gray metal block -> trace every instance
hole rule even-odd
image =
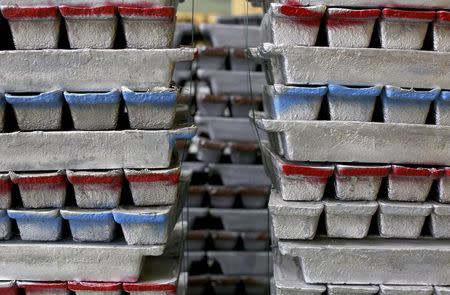
[[[251,232],[267,230],[268,215],[268,211],[265,209],[209,209],[209,213],[214,217],[219,217],[225,230],[230,231],[247,231]]]
[[[417,295],[430,295],[434,294],[434,290],[432,286],[405,286],[385,285],[380,285],[380,295],[410,295],[408,294]]]
[[[269,257],[271,257],[271,253],[266,251],[258,252],[229,251],[209,251],[205,254],[207,254],[208,259],[214,260],[218,262],[221,268],[223,274],[228,275],[264,275],[272,272],[272,265],[269,261]],[[240,265],[240,267],[236,267],[236,265]]]
[[[375,48],[364,48],[360,49],[352,48],[308,47],[296,46],[277,46],[268,42],[259,47],[250,49],[249,54],[255,57],[265,59],[269,67],[268,72],[271,77],[268,82],[275,84],[295,85],[316,84],[320,85],[327,84],[333,84],[353,86],[382,85],[394,85],[407,88],[434,88],[439,87],[445,89],[450,88],[448,76],[450,64],[448,57],[450,53],[435,52],[414,50],[382,50]]]
[[[68,208],[60,211],[62,218],[68,220],[72,236],[74,241],[83,242],[111,242],[115,236],[115,229],[116,225],[114,221],[112,212],[110,210],[96,209],[88,209]]]
[[[60,215],[59,209],[19,209],[15,210],[9,209],[8,214],[9,217],[16,220],[21,239],[25,241],[56,241],[61,239],[62,233],[62,218]]]
[[[355,295],[374,294],[378,294],[379,288],[378,286],[370,285],[329,285],[327,286],[328,294],[331,295],[342,295],[351,294]]]
[[[298,262],[302,268],[306,283],[353,284],[363,285],[370,284],[417,285],[448,285],[450,269],[450,248],[447,241],[435,240],[431,243],[427,240],[392,240],[371,238],[362,240],[332,239],[319,239],[312,241],[278,241],[278,246],[282,255],[298,257]]]
[[[380,236],[388,238],[405,238],[416,239],[420,236],[426,217],[430,215],[432,211],[432,205],[425,203],[412,203],[400,202],[378,201],[379,206],[378,217],[378,225]]]
[[[438,193],[437,198],[439,202],[444,203],[450,203],[450,177],[449,179],[450,173],[450,169],[446,167],[445,169],[444,167],[444,174],[438,181]]]
[[[348,238],[361,239],[366,237],[368,233],[372,218],[378,208],[378,204],[375,202],[352,202],[324,201],[325,209],[325,216],[327,236],[333,238]]]
[[[444,11],[437,11],[437,20],[433,24],[433,47],[435,51],[444,52],[450,52],[450,24],[448,21],[448,12]]]
[[[12,186],[12,182],[11,182],[9,173],[1,173],[0,176],[0,209],[9,209],[11,205],[12,199],[11,192]]]
[[[253,26],[221,24],[201,24],[199,27],[200,33],[206,37],[208,37],[211,42],[213,47],[245,48],[253,46],[257,46],[261,41],[261,34],[259,26]]]
[[[197,75],[199,79],[203,79],[209,81],[212,94],[217,95],[251,95],[249,94],[258,95],[262,95],[263,87],[266,83],[265,74],[262,72],[234,71],[217,70],[201,69],[197,69]],[[251,82],[251,89],[250,86],[250,80]]]
[[[0,74],[0,91],[5,92],[43,92],[58,89],[75,92],[89,92],[108,91],[125,86],[135,91],[145,91],[154,87],[170,87],[174,66],[176,62],[193,60],[196,49],[188,48],[180,48],[178,49],[152,49],[134,50],[130,49],[114,50],[87,49],[71,50],[27,50],[5,51],[0,52],[0,66],[3,70]],[[70,74],[66,71],[71,68]]]
[[[22,281],[17,281],[16,283],[18,287],[24,290],[26,295],[69,295],[70,293],[66,282],[44,282]]]
[[[280,135],[281,139],[276,143],[282,145],[284,158],[290,161],[344,162],[352,162],[356,159],[363,163],[382,163],[446,165],[450,163],[450,139],[449,132],[450,128],[443,126],[362,122],[322,121],[287,121],[266,119],[261,113],[257,113],[255,122],[258,128]]]
[[[197,115],[195,118],[195,122],[200,128],[204,127],[207,131],[210,138],[214,140],[233,141],[257,142],[257,136],[256,131],[254,127],[248,118],[217,117],[208,117]]]
[[[431,213],[430,224],[430,230],[433,237],[438,238],[450,238],[450,205],[437,203],[432,203],[433,209]]]
[[[223,184],[227,186],[260,186],[262,185],[267,186],[271,184],[270,179],[266,175],[263,165],[249,165],[227,164],[216,164],[210,163],[208,167],[210,171],[219,175],[220,175]]]
[[[274,190],[272,190],[268,207],[271,215],[274,234],[277,239],[313,239],[315,236],[319,220],[324,207],[323,202],[291,202],[283,201],[279,193]]]
[[[193,126],[181,127],[177,129],[148,131],[137,130],[115,131],[104,131],[36,132],[17,132],[0,134],[0,160],[2,164],[0,169],[4,171],[33,171],[67,169],[104,169],[127,168],[167,168],[170,164],[175,139],[190,139],[197,129]],[[51,161],[41,161],[47,159],[51,155]],[[158,146],[158,149],[148,148]],[[88,160],[85,156],[90,155]],[[20,159],[16,155],[21,155]]]

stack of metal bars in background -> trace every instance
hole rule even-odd
[[[187,48],[172,49],[178,1],[165,0],[133,1],[78,1],[2,0],[0,23],[1,50],[0,55],[0,121],[1,125],[0,146],[0,293],[5,294],[141,294],[185,294],[185,275],[179,275],[184,242],[183,223],[177,223],[188,188],[191,174],[181,172],[180,163],[174,149],[176,140],[189,140],[197,130],[177,116],[177,88],[170,88],[175,62],[194,60],[196,50]]]
[[[268,276],[271,272],[268,253],[269,244],[267,203],[270,191],[270,180],[265,174],[255,131],[248,118],[249,111],[255,106],[261,107],[262,84],[266,82],[260,65],[245,60],[246,36],[248,32],[250,46],[255,46],[260,43],[259,24],[262,16],[254,16],[252,25],[246,26],[244,17],[221,17],[215,24],[201,24],[196,29],[196,42],[199,46],[199,56],[195,63],[194,81],[188,81],[188,69],[180,66],[175,74],[185,94],[193,94],[196,102],[197,110],[195,121],[199,128],[190,148],[191,154],[186,154],[185,167],[194,171],[189,196],[189,202],[184,215],[189,217],[189,229],[186,256],[190,279],[189,294],[268,294]],[[258,85],[251,94],[249,85],[249,66],[253,85]],[[180,33],[188,26],[181,25],[177,28]]]
[[[388,1],[293,0],[268,4],[261,28],[265,43],[248,51],[252,56],[263,60],[269,82],[263,93],[264,111],[255,115],[255,122],[260,131],[268,133],[269,141],[261,143],[264,163],[273,185],[269,203],[273,234],[274,273],[273,294],[450,294],[450,197],[449,193],[450,137],[450,6],[448,1]]]

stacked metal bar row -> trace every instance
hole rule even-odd
[[[170,88],[175,62],[194,60],[196,49],[172,48],[177,1],[106,2],[60,1],[54,3],[34,1],[2,1],[1,6],[3,21],[0,39],[7,40],[6,31],[12,38],[15,45],[0,52],[0,62],[9,66],[2,68],[1,123],[1,211],[1,249],[0,292],[9,294],[62,294],[123,294],[184,294],[185,283],[180,275],[185,225],[177,223],[188,191],[190,172],[181,172],[181,162],[175,150],[176,141],[191,139],[197,128],[185,122],[186,110],[177,106],[177,88]],[[127,48],[121,47],[116,39],[121,29],[124,34]],[[69,41],[70,47],[60,46],[66,37]],[[124,27],[119,28],[118,19]]]
[[[448,145],[449,129],[445,109],[448,86],[449,55],[445,50],[447,33],[440,29],[448,5],[431,1],[401,5],[400,1],[373,1],[369,4],[352,2],[344,4],[337,1],[306,1],[299,0],[268,4],[262,27],[265,44],[249,50],[249,54],[263,60],[270,85],[265,87],[263,92],[264,112],[255,114],[257,129],[268,134],[268,141],[261,143],[265,167],[273,183],[269,204],[273,234],[274,279],[272,293],[280,294],[449,294],[448,263],[450,249],[448,229],[450,225],[446,183],[449,160]]]
[[[223,18],[216,24],[201,24],[198,28],[198,40],[209,45],[199,48],[199,56],[195,64],[195,80],[185,82],[186,94],[189,92],[195,96],[197,110],[195,121],[199,127],[197,135],[192,142],[186,164],[194,173],[190,188],[189,201],[184,213],[188,218],[189,225],[187,259],[191,294],[268,294],[267,273],[271,271],[268,253],[269,240],[268,235],[267,205],[270,181],[265,174],[256,135],[248,117],[249,111],[253,109],[253,105],[261,105],[261,90],[251,94],[248,80],[250,76],[257,90],[264,82],[264,75],[259,64],[248,61],[244,53],[246,35],[248,30],[249,43],[252,47],[259,43],[259,27],[255,25],[248,27],[234,22],[243,22],[245,18]],[[188,76],[178,72],[179,77]]]

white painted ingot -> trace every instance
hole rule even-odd
[[[449,53],[421,50],[381,50],[377,48],[342,48],[277,45],[266,43],[256,48],[251,48],[247,51],[250,56],[264,59],[264,63],[267,67],[267,76],[269,84],[300,85],[305,85],[309,84],[316,85],[332,84],[352,86],[385,85],[395,85],[401,87],[409,87],[429,89],[439,87],[445,89],[450,88],[450,82],[447,78],[450,67]]]
[[[8,216],[11,218],[16,220],[19,230],[21,239],[27,241],[56,241],[61,239],[62,231],[62,218],[60,215],[59,209],[18,209],[16,210],[8,209]]]
[[[379,9],[358,9],[336,8],[329,8],[327,11],[326,26],[329,47],[334,47],[364,48],[369,47],[370,44],[375,23],[381,12]]]
[[[60,28],[60,16],[58,7],[54,6],[28,7],[8,6],[3,6],[1,9],[3,16],[7,19],[12,32],[14,42],[16,49],[50,49],[58,47]]]
[[[68,220],[72,236],[74,241],[83,242],[111,242],[115,236],[115,224],[111,210],[97,209],[88,209],[68,208],[66,209],[61,209],[60,213],[64,220]]]
[[[382,10],[382,17],[380,21],[380,38],[382,47],[388,49],[422,49],[429,24],[435,19],[436,15],[435,11],[424,11],[402,10],[386,8]]]
[[[298,45],[311,46],[315,45],[322,17],[325,13],[326,7],[322,5],[305,7],[284,4],[272,3],[268,12],[264,17],[262,23],[261,28],[263,36],[263,42],[270,42],[279,45]]]
[[[436,125],[441,125],[450,126],[450,91],[441,91],[440,95],[434,102],[434,113],[435,121]]]
[[[144,169],[140,170],[130,169],[124,169],[125,176],[129,183],[134,205],[139,206],[169,205],[175,203],[178,195],[181,171],[179,165],[168,169]]]
[[[434,294],[434,290],[432,286],[407,286],[385,285],[380,285],[380,295],[430,295]]]
[[[426,168],[414,168],[396,165],[392,165],[392,169],[388,179],[388,199],[394,201],[422,202],[426,200],[429,194],[433,181],[443,176],[444,172],[444,169]]]
[[[428,91],[417,91],[413,89],[407,89],[391,86],[386,86],[383,91],[381,96],[383,105],[383,114],[384,122],[393,123],[424,124],[425,124],[430,108],[431,102],[437,99],[442,91],[438,88]]]
[[[20,173],[10,172],[10,177],[12,182],[18,185],[22,202],[25,208],[59,208],[65,206],[66,194],[66,188],[67,184],[66,180],[65,171],[61,170],[56,172],[42,173]]]
[[[57,130],[61,128],[62,116],[63,100],[62,91],[52,91],[35,95],[5,94],[5,98],[8,103],[12,105],[17,121],[20,130],[24,131],[37,130]]]
[[[118,283],[96,282],[86,282],[69,281],[67,284],[69,290],[75,292],[76,295],[121,295],[123,290],[122,283]]]
[[[444,172],[441,178],[439,178],[438,183],[438,201],[442,203],[450,203],[450,167],[446,167],[442,170],[444,170]]]
[[[392,238],[405,238],[416,239],[420,236],[426,217],[430,215],[432,210],[432,205],[425,203],[412,203],[400,202],[378,201],[379,205],[378,218],[378,228],[381,237]]]
[[[282,200],[280,194],[274,190],[272,190],[269,202],[269,209],[272,219],[272,223],[275,236],[279,239],[313,239],[315,236],[320,216],[324,207],[323,203],[319,202],[289,202]]]
[[[450,52],[450,13],[447,11],[438,11],[436,14],[437,19],[433,24],[433,47],[435,51],[444,52]]]
[[[112,130],[116,129],[118,119],[121,97],[121,93],[117,90],[113,90],[105,93],[74,93],[64,92],[65,99],[69,105],[72,118],[75,129],[80,130]]]
[[[123,181],[123,170],[97,171],[78,171],[66,170],[67,176],[69,182],[73,185],[77,206],[81,208],[114,208],[119,205]]]
[[[336,164],[335,183],[336,199],[350,201],[372,201],[376,200],[382,181],[383,177],[388,176],[391,167],[388,165],[384,166],[366,165],[348,165]]]
[[[285,120],[317,120],[322,103],[323,96],[327,93],[327,87],[302,87],[286,86],[279,84],[274,85],[265,85],[264,88],[263,98],[264,108],[271,118]]]
[[[327,287],[328,295],[355,295],[374,294],[378,294],[379,288],[378,286],[370,285],[332,285],[328,284]]]
[[[433,237],[438,238],[450,238],[450,205],[448,204],[432,203],[433,209],[431,213],[430,224],[430,230]]]
[[[9,216],[7,215],[7,211],[5,210],[0,210],[0,240],[6,240],[10,238],[12,233],[11,230],[11,221]]]
[[[361,121],[368,122],[372,121],[373,114],[375,107],[375,103],[382,90],[382,86],[379,86],[360,88],[347,87],[343,86],[330,84],[328,87],[328,92],[327,97],[330,119],[333,121]]]
[[[374,201],[368,202],[351,202],[343,201],[345,202],[333,201],[324,201],[325,209],[325,216],[327,235],[328,237],[339,238],[350,238],[361,239],[366,237],[368,233],[372,218],[378,208],[378,204]]]
[[[67,5],[59,7],[61,14],[64,18],[66,26],[69,42],[71,48],[113,48],[117,25],[116,8],[111,5],[87,7],[85,6],[65,6]]]
[[[11,205],[12,199],[11,193],[12,187],[12,182],[11,182],[9,173],[1,173],[0,176],[0,209],[9,209]]]
[[[25,290],[25,295],[69,295],[70,293],[66,282],[56,282],[50,281],[46,282],[28,281],[17,281],[16,283],[18,287]]]
[[[170,48],[173,46],[173,42],[176,20],[176,7],[169,6],[151,7],[139,7],[119,6],[118,10],[121,17],[125,33],[126,42],[128,48]]]
[[[322,199],[329,177],[333,174],[334,166],[319,165],[304,163],[289,162],[276,155],[267,144],[262,144],[262,151],[266,170],[272,179],[275,188],[280,191],[283,200],[292,201],[319,201]]]

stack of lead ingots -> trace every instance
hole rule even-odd
[[[36,293],[51,294],[87,293],[118,294],[125,292],[132,294],[184,294],[183,277],[179,273],[185,235],[184,225],[178,221],[188,189],[190,173],[181,171],[181,163],[174,148],[177,140],[190,140],[197,129],[177,117],[177,88],[170,88],[175,62],[192,60],[197,52],[193,49],[172,47],[177,1],[171,1],[80,1],[64,1],[0,1],[2,19],[0,33],[3,43],[0,60],[4,66],[2,71],[0,120],[1,126],[1,159],[0,260],[4,267],[0,272],[2,292],[16,294],[21,288],[28,294]]]
[[[189,217],[188,249],[186,266],[190,274],[190,293],[197,294],[267,294],[267,274],[271,272],[268,253],[267,203],[270,190],[270,181],[265,174],[256,135],[247,115],[254,105],[261,106],[261,93],[262,85],[265,81],[260,65],[245,59],[246,35],[248,30],[248,41],[251,47],[259,43],[260,33],[259,26],[255,25],[245,26],[243,18],[228,17],[213,24],[200,24],[199,29],[200,35],[208,46],[199,48],[199,56],[195,63],[195,92],[197,111],[195,120],[199,127],[198,136],[192,140],[191,153],[187,155],[188,163],[194,172],[190,188],[189,202],[184,215]],[[248,82],[250,76],[257,91],[251,94]]]
[[[262,23],[264,45],[249,50],[249,54],[263,59],[270,85],[265,87],[263,94],[264,112],[257,113],[255,121],[257,128],[268,133],[268,141],[261,143],[265,168],[273,183],[269,204],[274,240],[274,294],[448,294],[450,246],[448,229],[450,225],[446,183],[450,154],[448,150],[450,131],[446,108],[447,101],[449,60],[446,19],[450,6],[432,1],[413,6],[405,1],[299,1],[271,3]]]

